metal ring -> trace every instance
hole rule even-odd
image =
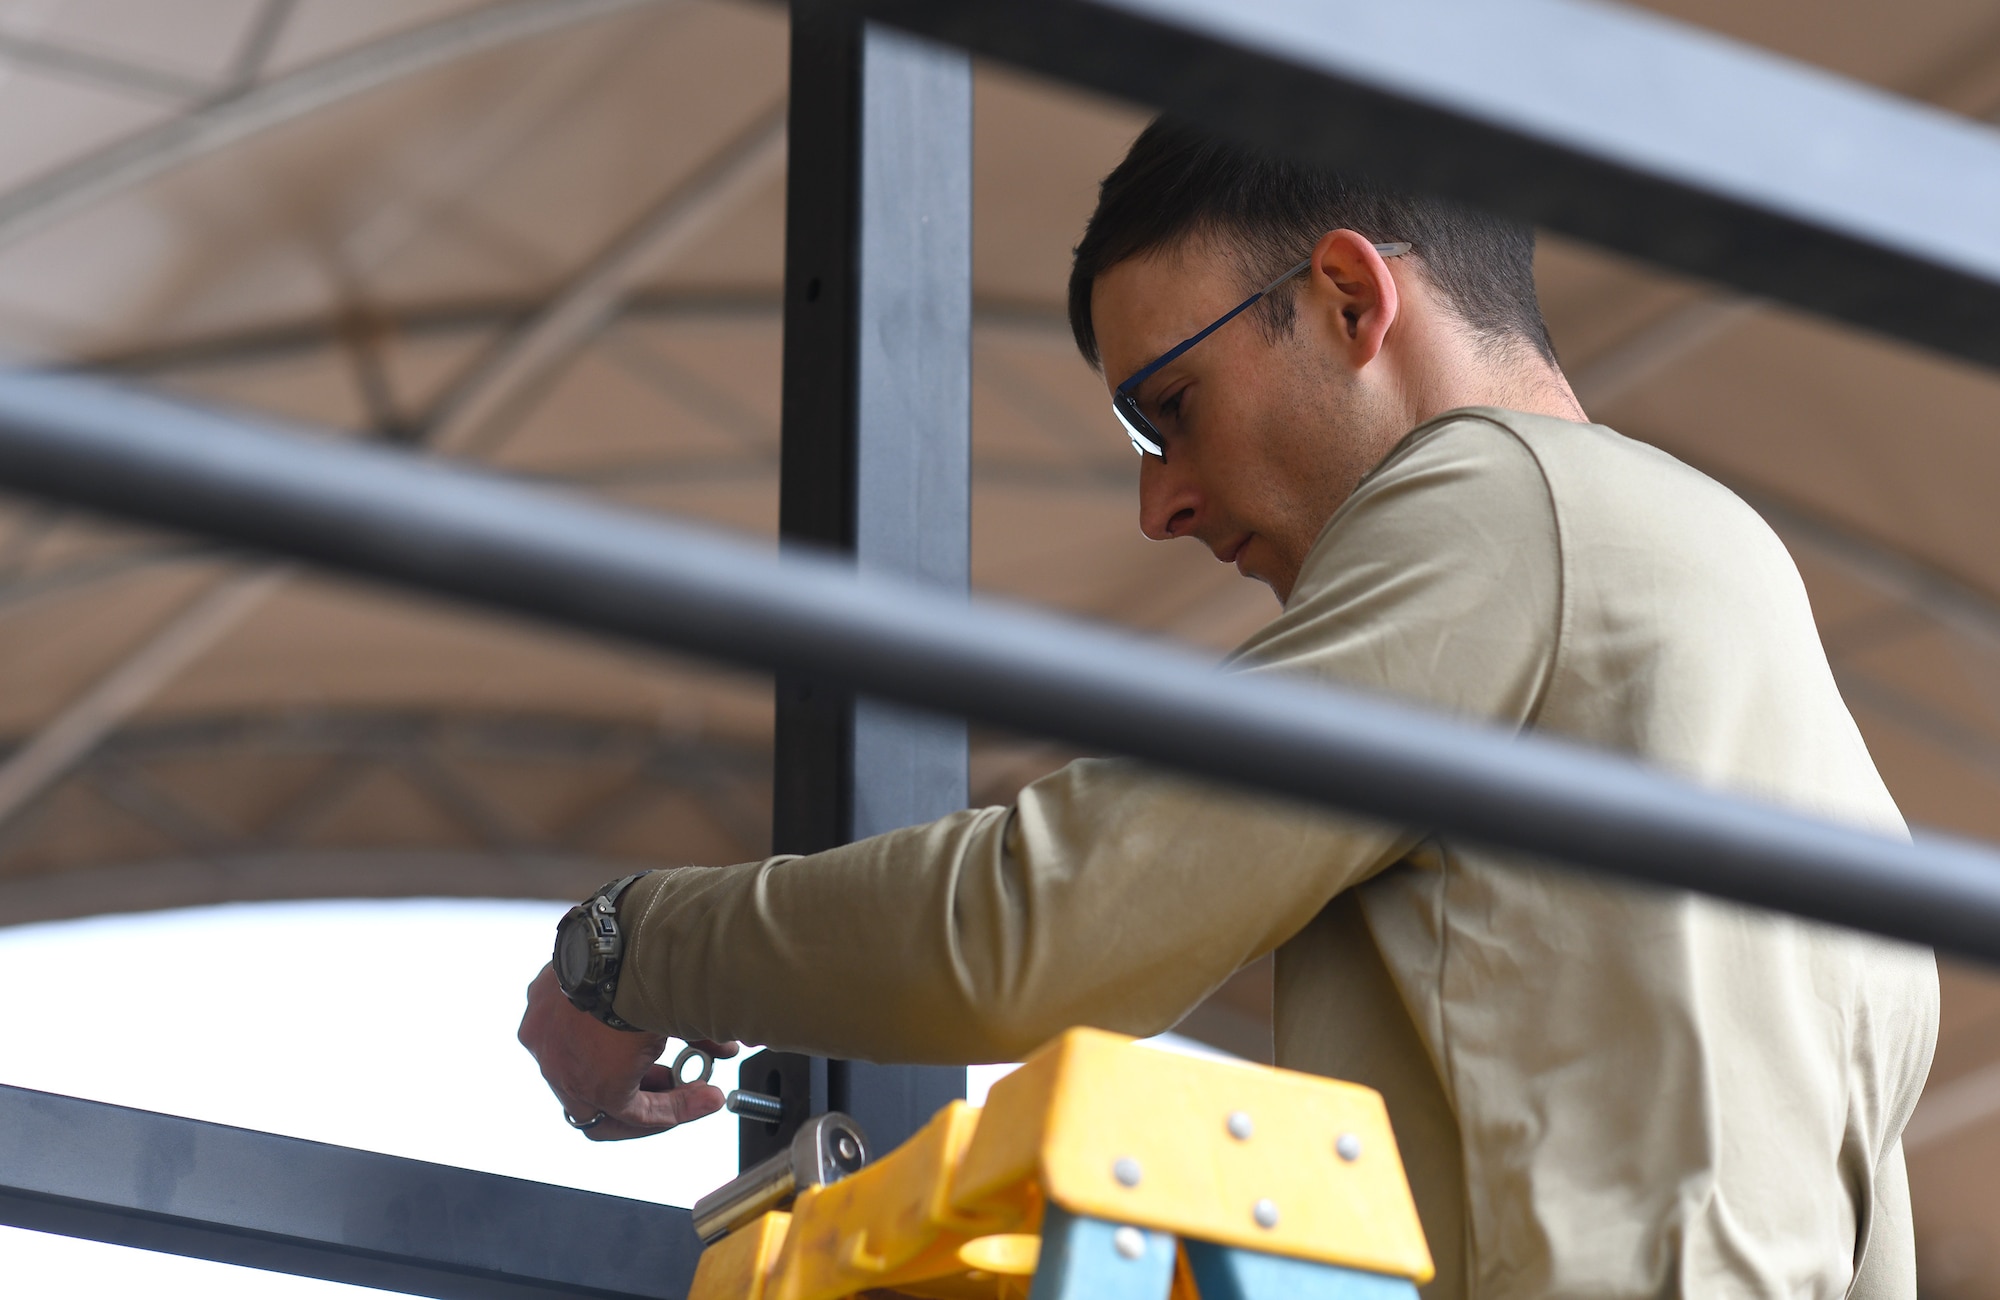
[[[600,1108],[590,1119],[580,1121],[569,1114],[565,1107],[563,1114],[566,1121],[572,1128],[581,1131],[587,1131],[605,1122],[608,1118],[608,1113]]]
[[[672,1070],[676,1087],[691,1084],[705,1084],[709,1082],[714,1069],[715,1057],[697,1046],[689,1045],[676,1058]],[[691,1057],[699,1060],[701,1064],[699,1076],[692,1078],[683,1077],[683,1068]]]

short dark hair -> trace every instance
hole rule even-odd
[[[1090,311],[1095,278],[1124,261],[1200,236],[1218,237],[1238,250],[1246,295],[1307,253],[1325,232],[1347,227],[1377,242],[1408,242],[1427,280],[1480,338],[1494,342],[1525,341],[1553,364],[1557,357],[1538,305],[1533,275],[1535,239],[1533,227],[1439,198],[1402,193],[1356,176],[1274,159],[1216,138],[1185,120],[1164,116],[1151,123],[1101,185],[1099,202],[1075,251],[1069,287],[1069,320],[1078,348],[1094,368],[1102,364]],[[1294,319],[1294,297],[1286,285],[1254,309],[1268,337],[1288,334]]]

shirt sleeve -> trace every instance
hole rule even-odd
[[[1130,760],[1080,760],[1026,788],[1012,806],[973,809],[806,857],[656,871],[634,885],[621,906],[631,937],[616,1009],[621,1018],[674,1036],[736,1039],[854,1059],[948,1063],[1017,1059],[1065,1028],[1083,1023],[1141,1036],[1166,1030],[1231,974],[1301,931],[1334,895],[1398,861],[1419,839],[1418,833],[1185,779]],[[1417,700],[1461,716],[1520,726],[1531,717],[1554,653],[1560,606],[1560,555],[1553,510],[1536,462],[1512,434],[1487,420],[1457,419],[1413,433],[1335,514],[1313,549],[1286,611],[1231,656],[1231,671],[1292,673]]]

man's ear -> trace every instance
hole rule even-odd
[[[1349,361],[1357,371],[1376,359],[1401,306],[1397,284],[1386,262],[1370,240],[1354,230],[1342,228],[1323,235],[1314,248],[1308,284],[1299,301],[1300,310],[1315,309],[1322,313],[1330,334],[1345,347]]]

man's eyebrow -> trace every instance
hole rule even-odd
[[[1163,379],[1174,376],[1176,369],[1186,358],[1175,358],[1174,360],[1148,376],[1132,390],[1134,395],[1142,400],[1149,400],[1145,395],[1152,389],[1156,388]]]
[[[1153,385],[1164,377],[1175,374],[1180,366],[1188,361],[1189,353],[1183,353],[1162,365],[1143,379],[1134,391],[1143,391]],[[1175,344],[1169,346],[1177,346],[1181,340],[1176,340]]]

